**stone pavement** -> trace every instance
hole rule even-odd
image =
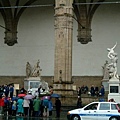
[[[56,118],[55,115],[55,111],[53,111],[53,113],[51,117],[27,117],[13,116],[0,116],[0,120],[67,120],[67,111],[61,111],[61,117],[60,118]]]

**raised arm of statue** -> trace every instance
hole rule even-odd
[[[108,57],[109,59],[113,59],[114,57],[114,52],[115,54],[114,50],[117,44],[117,41],[116,44],[111,48],[107,48],[108,52]]]

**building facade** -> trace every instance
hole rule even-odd
[[[28,4],[29,6],[32,5],[32,7],[27,7],[23,9],[19,12],[21,8],[17,8],[19,11],[13,12],[14,7],[10,13],[10,8],[4,8],[6,13],[0,15],[0,25],[8,29],[0,28],[0,34],[1,38],[0,43],[0,71],[1,81],[3,81],[3,76],[7,79],[14,79],[17,84],[16,77],[21,80],[26,76],[25,69],[26,63],[29,61],[31,65],[36,64],[37,60],[40,59],[41,75],[45,77],[43,78],[48,80],[50,77],[50,81],[59,82],[70,83],[70,86],[65,86],[71,89],[71,84],[75,81],[71,78],[77,77],[78,80],[82,77],[92,76],[92,79],[96,79],[96,76],[103,76],[102,66],[103,66],[106,60],[108,60],[107,55],[107,48],[111,48],[117,41],[117,46],[115,50],[118,54],[119,58],[120,44],[119,39],[120,24],[119,20],[120,16],[120,12],[119,8],[120,4],[102,4],[96,7],[96,9],[90,14],[93,16],[89,16],[88,20],[85,13],[86,9],[85,5],[79,8],[79,12],[76,12],[76,8],[78,1],[66,0],[42,0],[40,1],[36,0]],[[120,75],[120,68],[119,70],[120,63],[118,58],[118,73]],[[10,3],[13,7],[17,4],[10,0]],[[88,38],[86,38],[86,41],[81,38],[85,38],[85,33],[88,33]],[[2,3],[2,6],[10,6],[8,3]],[[23,0],[22,2],[17,5],[21,6],[25,4]],[[13,21],[12,16],[15,16],[16,14],[15,21]],[[78,86],[81,84],[78,81]],[[40,5],[39,7],[34,5]],[[76,14],[80,13],[80,16]],[[1,12],[2,14],[2,7],[1,8]],[[73,5],[74,1],[76,3]]]

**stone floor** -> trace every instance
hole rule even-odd
[[[0,118],[0,120],[67,120],[67,111],[65,110],[63,111],[61,111],[61,117],[60,118],[56,118],[55,115],[55,111],[53,111],[53,115],[50,117],[27,117],[13,116],[5,116],[1,115]]]

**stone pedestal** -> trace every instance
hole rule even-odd
[[[103,79],[102,82],[103,87],[104,85],[105,91],[109,91],[109,79]]]
[[[120,100],[120,83],[119,79],[113,77],[113,78],[110,79],[108,83],[109,83],[109,89],[108,100],[112,98],[116,101],[114,102],[119,102]]]
[[[60,94],[64,96],[69,95],[73,95],[73,85],[71,84],[64,84],[56,83],[58,84],[53,84],[54,92],[55,93],[56,93]]]
[[[27,90],[31,88],[32,88],[32,93],[33,95],[35,91],[38,90],[39,84],[40,86],[40,81],[41,81],[40,77],[28,77],[30,78],[25,78],[24,81],[24,88]]]

